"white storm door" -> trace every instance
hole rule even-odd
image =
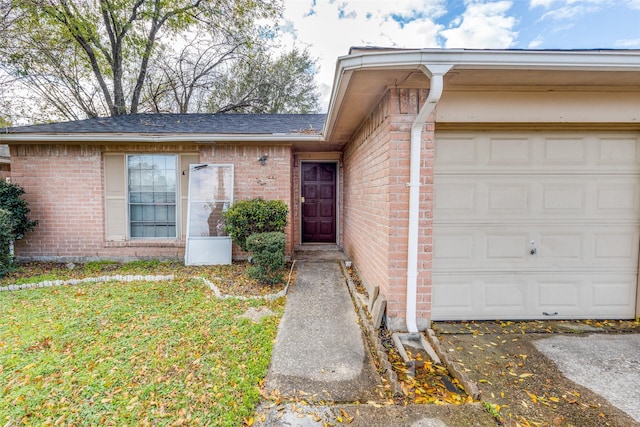
[[[185,260],[185,265],[202,265],[231,264],[232,258],[232,245],[231,238],[227,236],[224,230],[223,214],[233,202],[233,165],[197,164],[191,164],[189,171],[189,187]]]

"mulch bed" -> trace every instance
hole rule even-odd
[[[229,265],[205,266],[186,266],[182,263],[175,261],[160,262],[156,261],[135,261],[130,263],[100,262],[78,263],[37,262],[19,263],[16,269],[0,279],[0,287],[27,281],[64,280],[113,275],[166,275],[173,274],[176,280],[184,281],[196,278],[205,278],[213,282],[223,295],[228,295],[249,297],[254,296],[263,296],[277,293],[285,288],[291,269],[291,263],[282,271],[283,281],[272,285],[264,284],[248,277],[246,271],[247,262],[239,261]]]

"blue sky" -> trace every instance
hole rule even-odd
[[[318,81],[322,96],[322,102],[325,107],[329,97],[337,57],[347,54],[350,47],[370,45],[405,48],[472,48],[521,49],[640,49],[640,0],[383,0],[285,0],[284,21],[282,25],[285,44],[307,47],[320,64]]]

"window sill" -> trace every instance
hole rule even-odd
[[[185,246],[185,240],[169,239],[167,240],[163,239],[145,240],[141,239],[141,240],[113,241],[109,241],[105,242],[105,248],[124,247],[177,247],[181,248]]]

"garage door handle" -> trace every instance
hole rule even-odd
[[[546,316],[556,316],[560,313],[556,312],[552,313],[543,312],[542,314]]]

